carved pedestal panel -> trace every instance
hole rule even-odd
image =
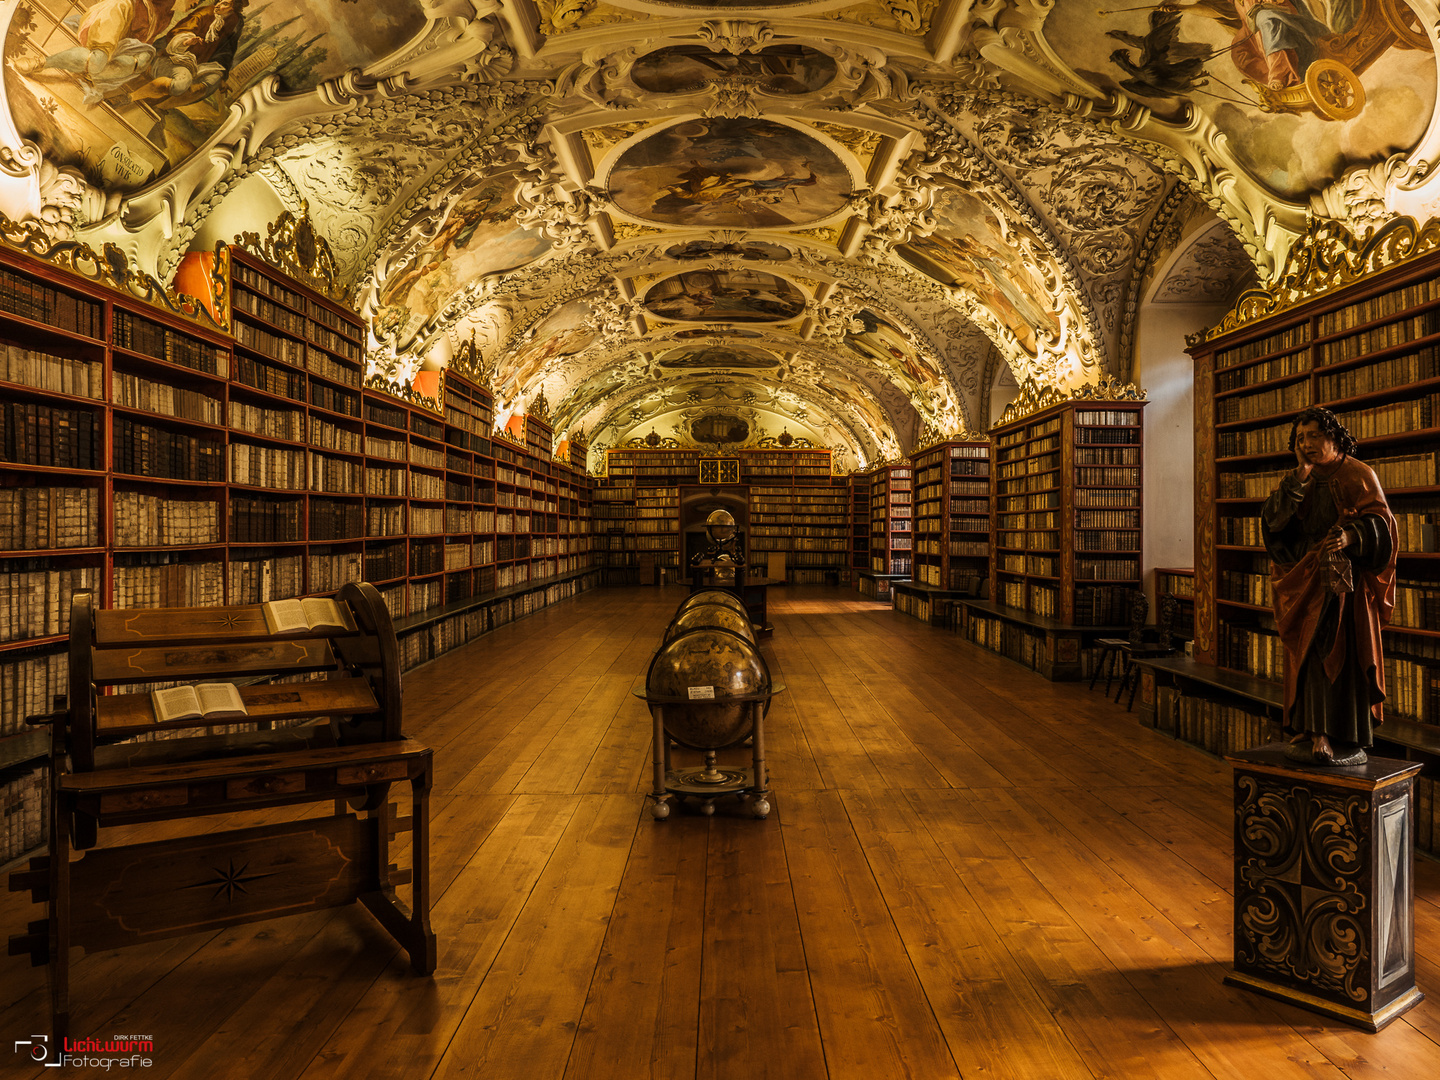
[[[1413,922],[1413,786],[1420,764],[1372,757],[1365,766],[1338,769],[1299,765],[1286,761],[1281,745],[1241,753],[1230,758],[1235,766],[1235,923],[1234,971],[1225,980],[1375,1032],[1424,999],[1415,985]]]

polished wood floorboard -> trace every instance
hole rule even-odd
[[[630,696],[682,591],[672,588],[600,590],[536,613],[406,677],[407,731],[437,748],[432,879],[440,961],[434,978],[415,978],[392,942],[359,906],[77,958],[72,968],[74,1037],[150,1033],[156,1046],[149,1077],[290,1079],[483,1077],[489,1080],[664,1080],[1037,1078],[1420,1078],[1440,1075],[1440,999],[1437,995],[1376,1036],[1222,985],[1231,954],[1230,769],[1219,760],[1139,727],[1132,715],[1078,684],[1051,684],[1011,663],[843,589],[772,589],[772,672],[788,686],[767,723],[774,812],[763,823],[722,805],[713,818],[683,812],[657,824],[646,813],[650,724],[644,705]],[[44,971],[5,957],[0,978],[0,1032],[6,1044],[47,1028]],[[1416,930],[1421,988],[1440,995],[1440,865],[1418,860]],[[0,894],[0,932],[15,933],[44,912],[17,894]],[[0,1045],[0,1075],[50,1075],[10,1053]]]

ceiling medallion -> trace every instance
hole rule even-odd
[[[1402,216],[1389,220],[1365,240],[1358,239],[1345,226],[1333,220],[1310,218],[1306,234],[1292,247],[1275,286],[1244,292],[1234,308],[1212,329],[1186,339],[1191,347],[1282,311],[1322,293],[1330,295],[1393,266],[1419,257],[1440,248],[1440,219],[1431,219],[1422,228],[1413,217]]]
[[[282,211],[278,218],[268,226],[268,234],[263,241],[255,232],[243,232],[235,238],[235,243],[296,280],[336,302],[344,303],[343,290],[338,280],[338,270],[329,242],[317,233],[308,214],[308,205],[302,202],[302,215],[298,218],[287,210]]]

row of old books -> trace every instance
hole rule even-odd
[[[1414,383],[1433,378],[1440,372],[1440,356],[1433,345],[1415,352],[1321,376],[1317,380],[1317,391],[1321,401],[1338,401],[1366,394],[1408,386]]]
[[[408,459],[411,464],[434,469],[441,470],[445,468],[445,454],[441,451],[427,446],[412,442],[409,447]]]
[[[1088,586],[1075,588],[1074,624],[1084,626],[1124,625],[1129,622],[1130,589],[1126,587],[1110,586]]]
[[[1411,309],[1425,303],[1440,299],[1440,283],[1432,278],[1346,306],[1319,316],[1317,320],[1317,334],[1322,337]]]
[[[1440,630],[1440,582],[1399,579],[1396,584],[1395,605],[1390,625],[1412,629]]]
[[[1140,448],[1135,446],[1122,447],[1106,446],[1082,446],[1076,448],[1076,465],[1129,465],[1134,466],[1140,464]]]
[[[0,780],[0,846],[0,865],[42,846],[48,834],[49,800],[48,766],[38,766],[27,771],[9,775]]]
[[[103,365],[55,355],[18,345],[0,343],[0,380],[46,391],[96,399],[104,397]]]
[[[231,543],[282,543],[302,540],[303,506],[301,499],[270,499],[231,493],[229,501],[229,539]]]
[[[1297,383],[1253,394],[1228,397],[1216,400],[1216,422],[1223,424],[1294,412],[1304,408],[1310,404],[1310,385],[1303,381]],[[1340,395],[1326,395],[1332,398]]]
[[[230,454],[229,478],[231,483],[252,486],[288,490],[304,490],[308,487],[307,451],[233,441],[229,446]]]
[[[1135,509],[1121,509],[1101,510],[1083,509],[1076,512],[1076,527],[1082,529],[1136,529],[1141,527],[1140,512]]]
[[[1221,570],[1219,577],[1219,598],[1266,608],[1273,608],[1273,579],[1270,573],[1248,573],[1243,571]]]
[[[223,378],[229,378],[229,351],[224,347],[199,340],[123,310],[116,309],[114,313],[113,344],[130,351]]]
[[[235,339],[238,344],[272,359],[299,368],[305,368],[305,345],[301,342],[273,333],[243,319],[236,319],[234,325]]]
[[[307,400],[307,381],[304,374],[262,362],[246,356],[236,356],[235,361],[236,372],[235,378],[238,382],[273,395],[284,397],[303,403]],[[316,400],[317,406],[334,411],[343,411]],[[317,386],[317,390],[339,392],[327,387]]]
[[[1387,653],[1384,658],[1385,684],[1385,715],[1403,717],[1430,723],[1440,722],[1440,669],[1395,653]]]
[[[362,399],[360,393],[318,383],[313,381],[310,386],[309,399],[311,405],[338,414],[351,417],[360,417]],[[303,392],[298,400],[304,400]]]
[[[221,400],[209,395],[142,378],[132,374],[116,371],[113,375],[113,404],[124,407],[218,426],[224,423],[224,410]]]
[[[334,553],[313,552],[309,555],[307,593],[327,593],[336,591],[348,582],[364,581],[363,553],[358,551]]]
[[[305,561],[300,554],[277,556],[258,555],[251,557],[232,557],[226,567],[229,604],[256,604],[303,595],[305,591],[303,575]]]
[[[115,417],[114,422],[114,468],[116,472],[163,479],[211,482],[223,482],[225,478],[224,444],[220,441],[167,430],[136,422],[124,417]]]
[[[96,339],[103,338],[103,309],[100,304],[71,294],[8,268],[0,270],[0,309],[45,325]]]
[[[1173,687],[1157,686],[1156,705],[1156,727],[1184,741],[1218,755],[1231,754],[1282,740],[1278,721],[1238,705],[1181,694]]]
[[[1108,428],[1078,428],[1077,433],[1077,446],[1092,445],[1138,445],[1140,438],[1139,430]]]
[[[1141,534],[1137,526],[1129,528],[1119,528],[1115,531],[1105,531],[1077,529],[1074,536],[1075,550],[1091,552],[1126,552],[1139,551]]]
[[[387,581],[406,576],[407,568],[407,544],[402,541],[394,544],[368,547],[364,553],[365,579],[372,581]]]
[[[1278,635],[1273,631],[1228,624],[1221,622],[1220,627],[1220,665],[1249,673],[1260,678],[1277,681],[1283,677],[1283,649]]]
[[[268,323],[298,336],[304,336],[309,321],[303,312],[296,311],[276,303],[246,288],[237,286],[233,289],[232,300],[235,309],[258,317]]]
[[[323,449],[354,453],[361,453],[361,437],[359,432],[333,424],[320,417],[311,416],[309,420],[307,441],[313,446]]]
[[[1216,368],[1220,369],[1237,365],[1276,352],[1308,343],[1310,339],[1310,325],[1306,322],[1216,354]]]
[[[360,538],[365,535],[365,521],[366,507],[362,502],[336,499],[310,498],[309,503],[309,522],[308,534],[311,541],[336,541]]]
[[[1138,485],[1140,481],[1140,472],[1139,468],[1114,467],[1077,467],[1076,472],[1076,485],[1088,487],[1106,487],[1128,485]]]
[[[1420,398],[1383,405],[1375,405],[1355,410],[1338,412],[1336,416],[1357,440],[1424,430],[1436,426],[1440,416],[1440,392]]]
[[[49,637],[68,634],[71,602],[74,592],[99,592],[102,580],[100,567],[52,568],[44,560],[16,559],[0,564],[0,642]]]
[[[39,653],[25,651],[0,653],[0,738],[31,729],[25,723],[26,717],[51,712],[57,697],[63,698],[68,695],[68,655],[64,650]]]
[[[1263,547],[1263,539],[1261,527],[1261,519],[1257,516],[1227,516],[1218,518],[1217,540],[1221,545],[1255,547]]]
[[[0,550],[37,550],[100,546],[99,508],[101,491],[96,487],[30,487],[8,486],[0,489]]]
[[[1139,579],[1139,561],[1134,559],[1099,559],[1075,558],[1075,576],[1077,580],[1121,580],[1134,581]]]
[[[1327,366],[1347,361],[1372,352],[1405,344],[1440,332],[1440,311],[1433,310],[1369,329],[1361,333],[1321,344],[1318,349],[1318,366]]]
[[[1221,393],[1256,385],[1275,379],[1285,378],[1307,372],[1311,369],[1311,358],[1309,350],[1301,350],[1232,371],[1223,371],[1216,376],[1216,390]]]
[[[410,576],[415,576],[439,573],[445,569],[444,564],[443,543],[437,540],[428,541],[412,540],[410,544]]]
[[[114,608],[183,607],[219,606],[224,603],[224,581],[223,564],[217,561],[182,562],[172,553],[153,553],[146,555],[131,555],[123,565],[118,559],[113,568]]]
[[[1437,482],[1437,459],[1440,453],[1432,451],[1367,459],[1366,463],[1370,465],[1385,490],[1434,486]]]
[[[229,426],[238,431],[291,442],[302,442],[305,428],[305,416],[302,410],[294,409],[260,407],[231,399],[229,403]]]
[[[407,509],[410,524],[409,531],[412,535],[431,535],[444,533],[445,509],[440,507],[431,507],[411,506]]]
[[[87,409],[69,409],[29,402],[7,401],[0,404],[0,459],[12,463],[71,469],[97,470],[103,467],[101,459],[101,414]]]
[[[181,499],[131,491],[116,490],[113,495],[114,529],[114,546],[119,547],[144,547],[216,544],[220,543],[220,522],[219,503],[213,499]]]
[[[312,452],[309,456],[309,485],[311,490],[338,493],[352,493],[360,490],[364,473],[364,467],[358,462]]]

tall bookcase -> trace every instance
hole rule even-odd
[[[946,441],[912,454],[914,493],[913,581],[939,589],[968,591],[989,577],[991,518],[990,443],[986,441]]]
[[[995,538],[990,594],[997,604],[1074,626],[1121,625],[1128,621],[1126,592],[1140,588],[1143,529],[1143,401],[1068,401],[993,429]]]
[[[870,489],[870,571],[876,574],[909,576],[913,568],[914,522],[914,469],[908,464],[883,466],[871,474]]]
[[[848,485],[850,500],[850,553],[849,568],[852,578],[860,572],[870,570],[870,507],[871,473],[857,473],[849,476]]]
[[[1283,659],[1274,623],[1269,562],[1261,543],[1259,513],[1265,498],[1295,461],[1287,443],[1294,414],[1310,404],[1323,405],[1335,412],[1359,442],[1358,457],[1376,470],[1400,528],[1396,609],[1385,637],[1388,716],[1440,726],[1440,559],[1434,526],[1440,519],[1440,481],[1436,465],[1440,368],[1436,355],[1440,338],[1440,257],[1428,256],[1344,291],[1303,303],[1277,317],[1230,332],[1193,347],[1197,384],[1196,444],[1197,468],[1195,614],[1195,660],[1278,684],[1283,675]]]
[[[5,805],[25,817],[17,832],[32,846],[46,736],[23,725],[68,691],[65,647],[71,594],[92,591],[102,607],[212,606],[335,592],[348,581],[374,581],[393,614],[406,668],[590,583],[589,478],[524,447],[494,449],[486,435],[491,418],[488,394],[451,378],[444,415],[362,388],[364,328],[353,314],[236,249],[230,250],[233,337],[11,252],[0,252],[0,777]],[[497,479],[507,476],[510,520],[501,534]]]

